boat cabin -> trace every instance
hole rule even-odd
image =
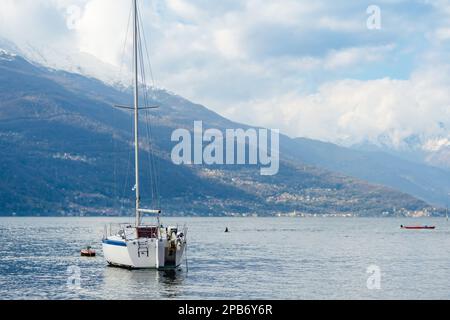
[[[137,238],[145,238],[154,239],[158,238],[158,227],[154,226],[141,226],[136,228],[137,232]]]

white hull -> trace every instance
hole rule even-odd
[[[117,236],[112,236],[103,240],[102,244],[104,256],[108,264],[120,267],[135,269],[164,269],[177,268],[182,264],[184,255],[185,245],[185,241],[169,241],[164,238],[145,238],[129,240],[125,240]]]

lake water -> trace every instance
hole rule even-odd
[[[116,218],[0,218],[0,233],[2,241],[0,252],[0,299],[7,299],[450,299],[450,224],[445,219],[341,218],[164,218],[166,224],[188,224],[188,267],[174,273],[145,270],[133,271],[107,267],[101,252],[101,240],[105,224],[124,221]],[[408,231],[399,229],[400,224],[425,224],[438,226],[434,231]],[[78,251],[87,245],[92,245],[98,252],[97,258],[81,258]],[[370,265],[381,271],[379,290],[376,280],[368,290],[367,279],[377,277],[366,272]],[[79,270],[81,282],[79,286],[68,285],[68,277],[75,277]],[[224,233],[225,227],[231,229],[229,234]]]

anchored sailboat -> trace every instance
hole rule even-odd
[[[165,227],[161,224],[160,219],[161,209],[147,209],[141,208],[139,160],[139,111],[144,108],[139,108],[139,59],[139,43],[139,32],[140,28],[139,23],[137,0],[133,0],[133,17],[134,22],[133,37],[134,89],[134,130],[135,166],[135,225],[119,224],[119,229],[117,233],[113,233],[112,228],[107,228],[102,242],[102,246],[105,259],[111,265],[135,269],[147,268],[154,269],[160,269],[175,268],[181,265],[186,246],[186,229],[181,231],[176,227]],[[145,225],[142,221],[143,214],[152,214],[156,215],[156,224]]]

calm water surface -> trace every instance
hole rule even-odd
[[[107,218],[0,218],[0,233],[2,241],[0,252],[0,299],[7,299],[351,299],[450,299],[450,224],[445,219],[291,218],[168,218],[163,221],[167,224],[188,224],[188,267],[174,273],[151,271],[131,271],[107,267],[101,253],[101,240],[105,224],[112,222],[123,222],[123,219]],[[367,269],[371,264],[381,268],[381,290],[367,289]],[[406,231],[399,228],[400,224],[432,224],[438,227],[433,231]],[[70,287],[67,283],[74,269],[70,266],[77,266],[82,274],[80,288]],[[81,258],[78,250],[90,244],[99,252],[97,258]],[[224,234],[225,227],[229,228],[232,233]]]

